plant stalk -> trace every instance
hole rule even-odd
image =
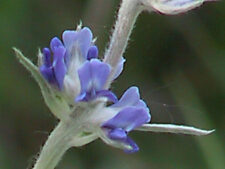
[[[118,17],[115,26],[109,45],[108,49],[106,50],[104,58],[104,62],[105,62],[111,65],[112,69],[111,73],[106,85],[106,88],[110,88],[109,87],[113,79],[116,72],[116,69],[120,61],[121,60],[127,46],[127,44],[136,20],[141,11],[141,6],[140,6],[138,1],[136,0],[123,0],[121,4],[121,6],[118,13]]]
[[[76,129],[72,132],[73,128],[69,125],[63,122],[59,122],[58,126],[56,127],[50,135],[43,148],[33,169],[54,169],[59,162],[66,151],[71,147],[70,143],[72,138],[71,135],[71,131],[72,133],[76,133],[78,131],[75,131]]]

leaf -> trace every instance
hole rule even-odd
[[[158,132],[169,133],[182,134],[195,135],[199,136],[206,135],[210,134],[216,130],[204,130],[193,127],[180,125],[170,124],[144,124],[144,125],[136,129],[137,130],[141,131]]]
[[[38,83],[40,88],[46,104],[52,112],[57,118],[61,120],[65,120],[70,110],[69,106],[65,100],[59,92],[55,89],[51,87],[41,75],[39,72],[38,67],[33,64],[30,60],[23,55],[21,51],[16,48],[13,48],[14,52],[15,52],[16,56],[20,62],[32,75],[36,81]]]

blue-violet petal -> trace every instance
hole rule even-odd
[[[108,100],[114,102],[112,103],[116,103],[118,100],[116,95],[112,92],[108,90],[101,90],[96,92],[96,97],[106,97]]]
[[[114,140],[125,141],[127,138],[127,133],[124,129],[120,128],[118,128],[110,130],[108,134],[109,138]]]
[[[115,116],[114,117],[103,124],[102,127],[107,128],[113,129],[117,128],[121,128],[128,132],[132,130],[137,127],[141,126],[141,125],[150,121],[150,117],[149,112],[146,111],[146,109],[133,107],[128,107],[122,110]]]
[[[98,50],[97,46],[93,45],[95,46],[91,46],[88,51],[87,58],[89,60],[93,59],[98,57]]]
[[[50,67],[52,64],[51,52],[49,48],[43,48],[42,52],[43,56],[43,63],[46,67]]]
[[[139,91],[137,87],[131,87],[125,91],[121,98],[117,103],[112,105],[111,107],[121,107],[132,106],[136,106],[136,104],[138,104],[140,100],[140,96]]]
[[[50,45],[50,47],[53,53],[56,51],[54,50],[61,46],[63,46],[63,45],[60,39],[56,37],[55,37],[51,40]]]
[[[85,92],[89,92],[93,89],[96,91],[98,91],[102,89],[105,84],[110,72],[110,68],[109,65],[102,62],[97,59],[93,59],[90,61],[86,61],[83,66],[79,69],[78,68],[78,73],[81,85],[81,89],[82,93]]]
[[[53,61],[53,66],[56,80],[57,80],[58,85],[59,89],[62,89],[63,87],[63,83],[65,75],[67,71],[66,65],[64,59],[65,54],[66,50],[64,47],[60,47],[56,48],[53,56],[54,60]]]

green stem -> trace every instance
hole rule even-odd
[[[74,128],[67,124],[62,122],[60,122],[50,135],[42,150],[38,159],[33,169],[54,169],[61,159],[63,155],[71,146],[70,141],[71,143],[71,134],[69,133],[76,133],[75,129],[74,131],[70,131],[74,129]]]
[[[71,114],[68,121],[60,121],[56,128],[53,130],[40,153],[39,158],[38,158],[36,163],[33,168],[34,169],[54,169],[57,165],[66,151],[70,148],[73,147],[79,147],[89,143],[97,139],[99,137],[95,133],[91,133],[84,135],[81,134],[84,132],[84,127],[85,121],[89,115],[92,111],[89,109],[82,107],[77,107]]]
[[[105,53],[104,59],[104,63],[105,62],[111,65],[112,69],[110,76],[107,82],[106,87],[107,88],[109,87],[115,75],[117,66],[120,61],[127,46],[127,44],[136,20],[142,9],[137,0],[123,0],[120,7],[118,14],[118,16],[112,36],[110,40],[109,46]]]

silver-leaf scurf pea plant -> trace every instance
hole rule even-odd
[[[98,49],[95,44],[95,40],[91,31],[88,27],[82,27],[81,23],[76,30],[67,30],[63,32],[62,39],[55,37],[50,41],[50,46],[42,49],[38,55],[38,66],[35,65],[21,53],[18,49],[14,48],[16,55],[19,60],[33,76],[39,85],[46,104],[59,121],[59,123],[49,136],[38,157],[33,169],[54,169],[66,151],[72,147],[78,147],[83,146],[99,138],[104,142],[110,146],[122,149],[127,153],[133,153],[138,151],[139,147],[128,135],[133,130],[153,132],[163,132],[196,135],[198,136],[210,134],[214,130],[204,130],[187,126],[171,124],[153,124],[150,122],[151,118],[150,109],[141,98],[139,92],[138,87],[133,86],[127,89],[119,99],[110,89],[112,82],[119,76],[123,69],[125,61],[123,55],[135,22],[138,16],[142,11],[157,12],[170,15],[182,13],[199,6],[205,1],[203,0],[122,0],[114,30],[108,47],[105,52],[103,60],[98,58]]]

